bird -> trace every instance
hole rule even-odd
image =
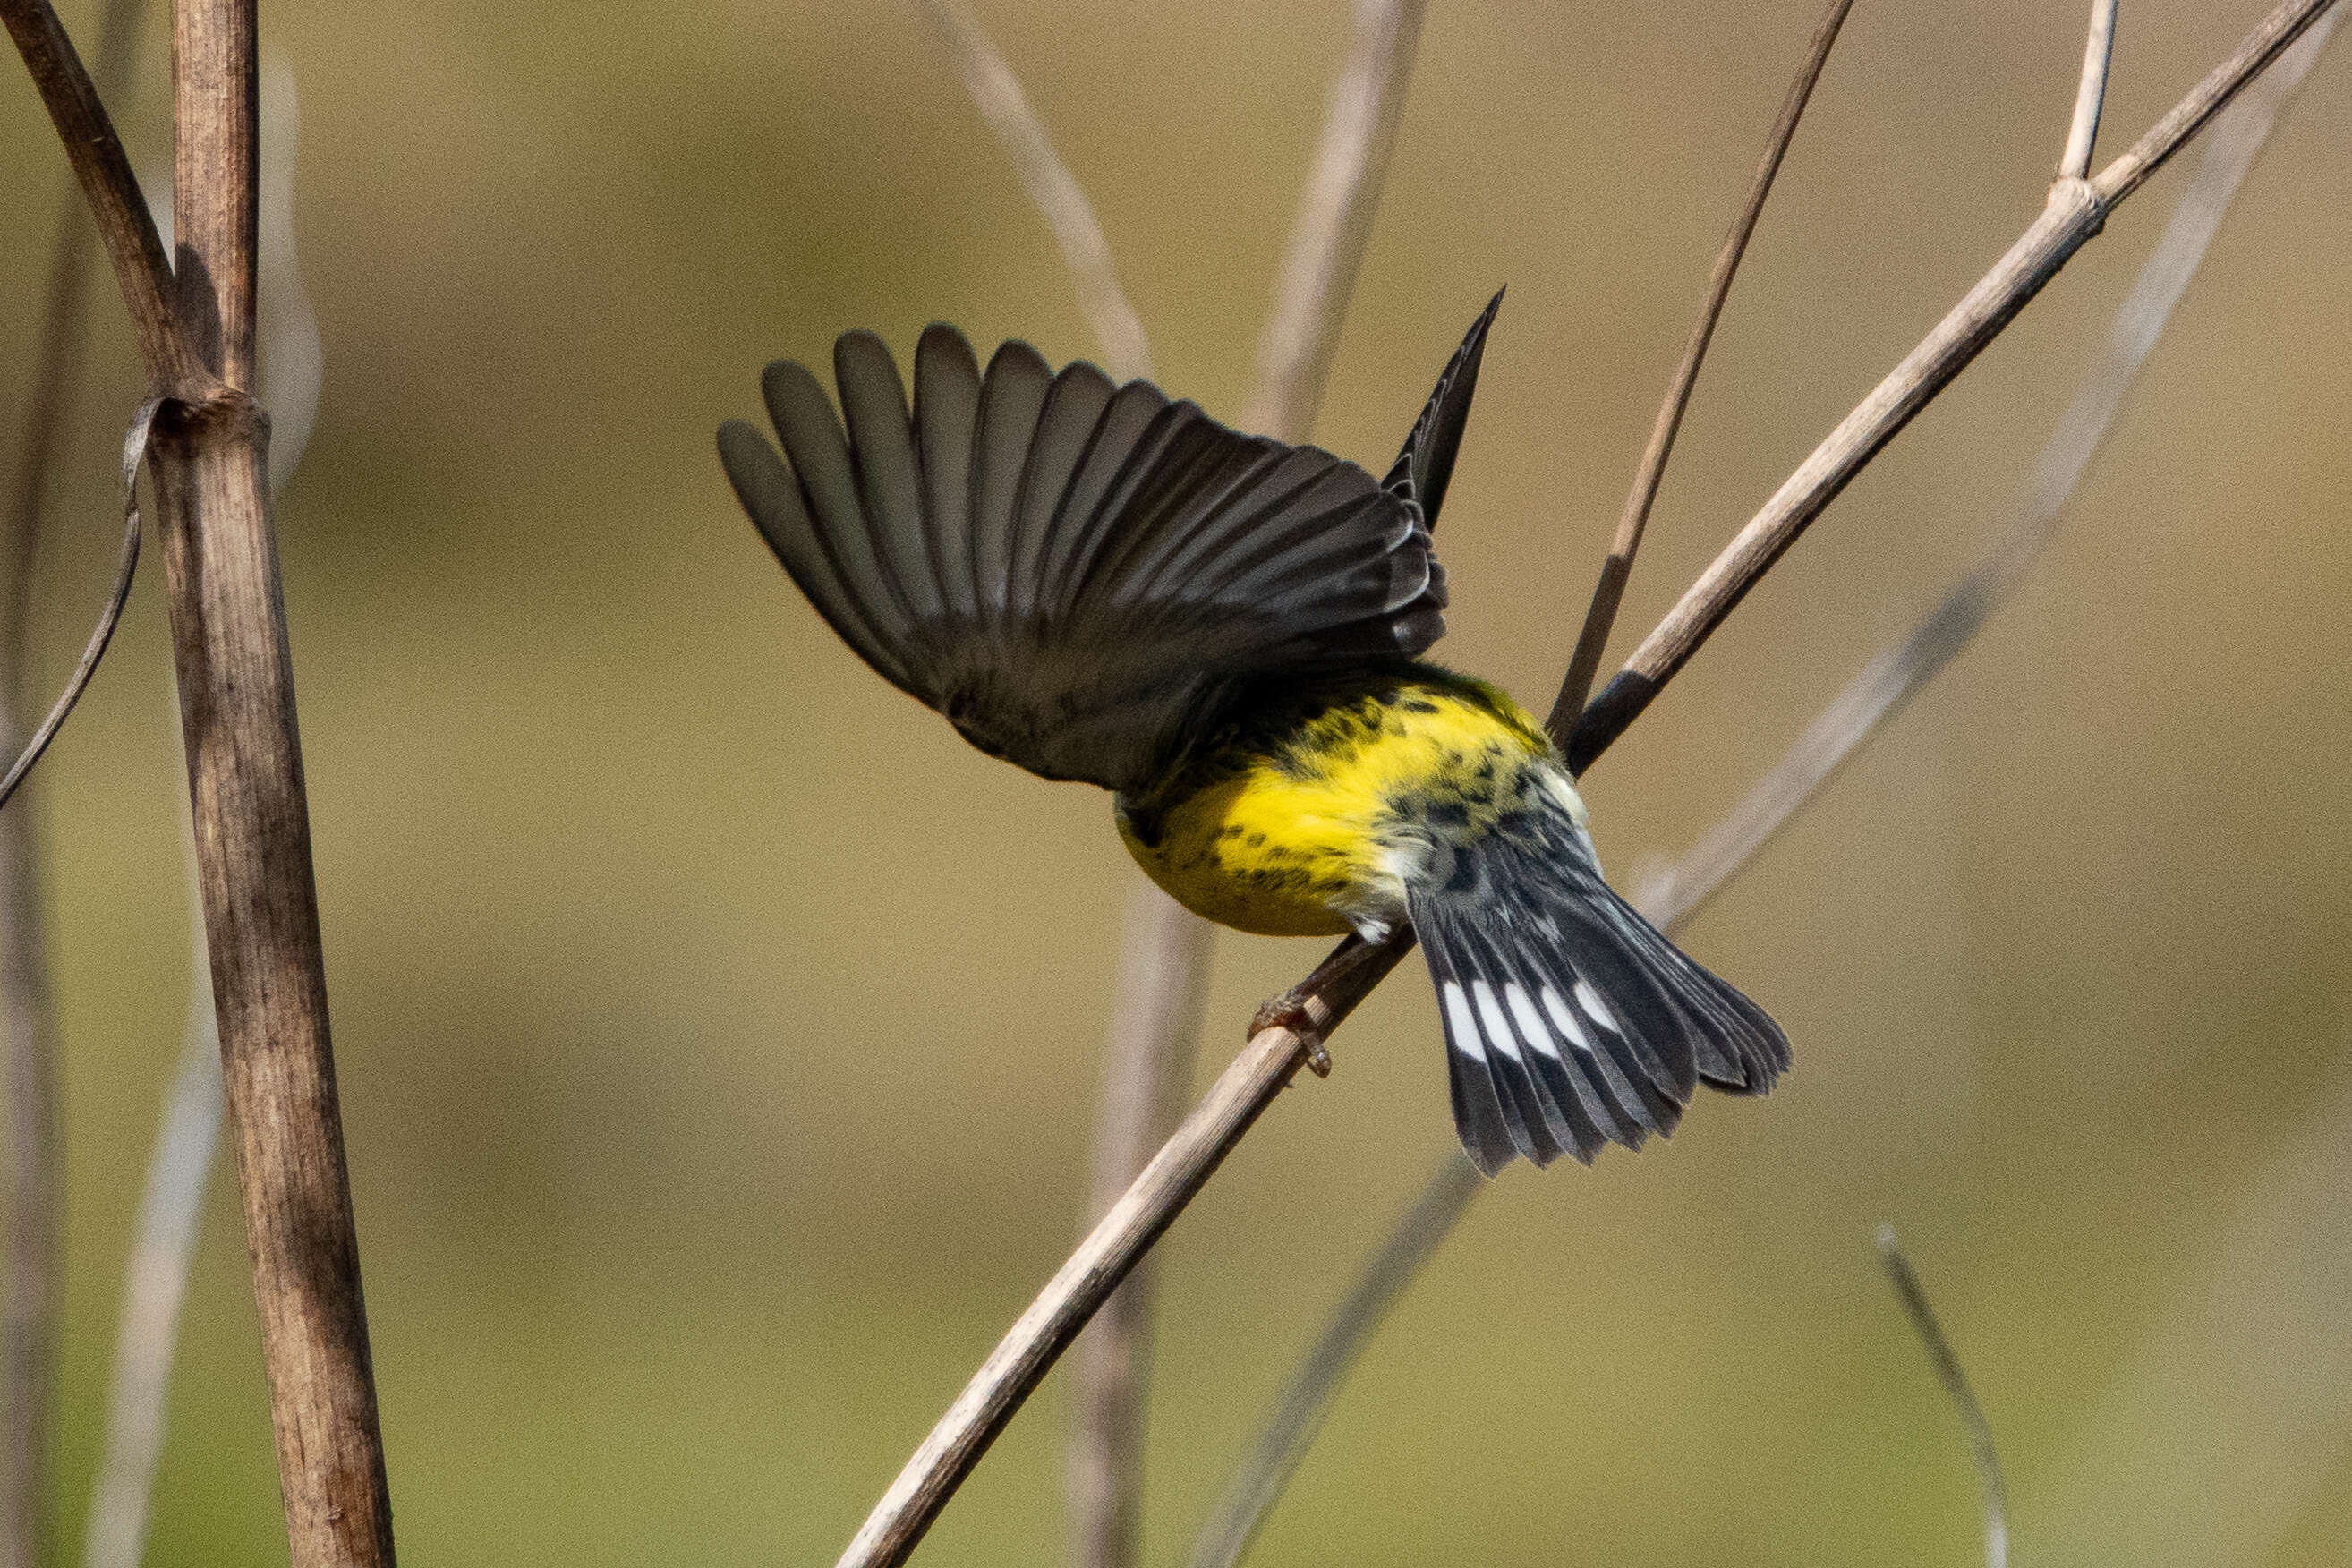
[[[1521,1156],[1539,1166],[1672,1132],[1697,1087],[1763,1094],[1790,1062],[1789,1041],[1766,1011],[1682,952],[1605,882],[1576,783],[1544,728],[1499,688],[1423,658],[1444,632],[1448,587],[1432,537],[1461,447],[1498,291],[1453,354],[1385,478],[1324,450],[1236,431],[1140,378],[1120,384],[1083,359],[1056,371],[1026,342],[1007,340],[982,368],[964,334],[939,322],[922,331],[913,354],[913,401],[882,338],[852,330],[833,346],[839,415],[814,373],[790,359],[765,366],[761,397],[782,451],[750,422],[730,419],[717,433],[722,468],[751,522],[818,614],[882,679],[937,710],[975,748],[1053,781],[1083,781],[1111,792],[1116,830],[1142,871],[1195,914],[1249,933],[1387,938],[1409,923],[1437,991],[1454,1127],[1468,1158],[1490,1178]]]

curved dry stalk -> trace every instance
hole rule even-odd
[[[2120,0],[2095,0],[2086,38],[2084,59],[2068,138],[2058,168],[2059,180],[2086,178],[2103,111]]]
[[[1825,439],[1738,534],[1579,718],[1565,745],[1570,767],[1579,774],[1636,718],[1738,602],[1872,458],[1971,362],[2081,247],[2102,230],[2107,215],[2133,193],[2333,4],[2333,0],[2286,0],[2251,33],[2239,49],[2094,181],[2060,181],[2040,216],[1937,326]]]
[[[1108,244],[1086,194],[1061,159],[1014,74],[961,0],[925,0],[924,10],[948,47],[966,90],[1013,160],[1024,187],[1049,226],[1076,285],[1081,307],[1114,374],[1123,380],[1153,375],[1147,338],[1139,315],[1118,282]]]
[[[1375,1330],[1486,1183],[1458,1148],[1449,1151],[1287,1380],[1267,1421],[1195,1543],[1192,1568],[1230,1568],[1246,1554],[1271,1508],[1318,1434],[1335,1393],[1352,1369]]]
[[[0,1309],[0,1568],[46,1562],[51,1513],[47,1506],[58,1305],[62,1161],[58,1141],[56,1049],[38,834],[25,807],[0,816],[0,1059],[5,1059],[7,1194],[5,1226],[5,1306]],[[0,756],[16,752],[34,689],[30,626],[31,592],[46,509],[82,363],[93,233],[82,213],[79,191],[68,188],[60,211],[0,551]],[[130,80],[136,59],[142,0],[109,0],[101,19],[93,91],[120,94]]]
[[[2047,546],[2086,468],[2115,423],[2126,394],[2210,247],[2224,215],[2284,106],[2326,47],[2339,17],[2323,17],[2213,128],[2197,171],[2112,325],[2102,355],[2090,366],[2041,454],[2019,510],[1982,561],[1906,637],[1866,665],[1737,805],[1672,866],[1633,889],[1633,901],[1653,923],[1674,934],[1739,873],[1899,707],[1950,662],[2015,590]],[[1229,1568],[1239,1560],[1318,1431],[1323,1415],[1364,1345],[1411,1279],[1394,1270],[1399,1257],[1425,1262],[1462,1211],[1449,1197],[1468,1164],[1451,1153],[1361,1275],[1312,1352],[1294,1370],[1196,1549],[1193,1568]]]
[[[1414,945],[1409,928],[1377,946],[1346,940],[1286,998],[1305,1032],[1279,1024],[1257,1031],[1204,1100],[1010,1330],[920,1445],[840,1559],[841,1568],[902,1563],[945,1502],[1064,1349],[1319,1044]],[[1775,546],[1754,539],[1773,518],[1811,520],[1891,437],[1997,333],[2095,228],[2076,230],[2083,212],[2102,219],[2333,4],[2331,0],[2289,0],[2096,183],[2062,185],[2041,220],[1790,480],[1643,646],[1673,645],[1700,628],[1677,658],[1618,677],[1587,713],[1570,761],[1589,763],[1617,737],[1793,538],[1801,521]],[[1610,695],[1628,684],[1646,685],[1635,701]]]
[[[1882,1223],[1875,1238],[1883,1267],[1906,1315],[1920,1338],[1938,1378],[1958,1410],[1968,1431],[1982,1491],[1985,1520],[1985,1551],[1988,1568],[2008,1568],[2008,1507],[2005,1483],[1989,1425],[1958,1357],[1935,1314],[1919,1280],[1899,1247],[1893,1226]]]
[[[79,181],[123,295],[151,377],[161,390],[195,402],[216,395],[223,385],[186,339],[174,302],[177,289],[172,268],[102,100],[48,0],[0,0],[0,16],[33,77]]]
[[[1654,422],[1547,727],[1560,735],[1589,698],[1653,506],[1699,372],[1732,284],[1790,142],[1853,1],[1831,0],[1782,105],[1745,204],[1717,256],[1697,319]]]
[[[1319,402],[1364,250],[1394,141],[1426,0],[1357,0],[1349,53],[1331,91],[1321,133],[1277,284],[1276,303],[1257,346],[1257,384],[1240,418],[1242,427],[1293,443],[1304,441]]]
[[[140,553],[141,524],[136,498],[136,481],[163,400],[152,397],[137,410],[124,437],[122,458],[125,528],[115,580],[76,668],[42,723],[0,780],[0,807],[4,807],[43,754],[82,695],[110,644],[131,588]]]

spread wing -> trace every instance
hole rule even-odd
[[[885,679],[943,713],[979,748],[1046,776],[1123,788],[1145,783],[1173,756],[1189,720],[1224,680],[1242,673],[1320,667],[1422,651],[1442,635],[1444,591],[1420,503],[1328,453],[1237,433],[1139,380],[1120,387],[1083,361],[1055,374],[1027,343],[1005,342],[982,373],[961,332],[934,324],[918,344],[912,416],[897,366],[877,336],[855,331],[837,340],[834,363],[847,434],[814,375],[792,361],[769,365],[761,386],[784,456],[751,425],[730,420],[718,434],[721,460],[739,499],[789,574],[833,628]]]

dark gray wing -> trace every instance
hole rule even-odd
[[[1239,434],[1140,381],[1119,386],[1083,361],[1055,374],[1025,342],[1006,342],[982,374],[970,345],[952,327],[932,325],[918,344],[912,416],[896,364],[874,333],[853,331],[836,342],[834,364],[847,433],[814,374],[793,362],[769,365],[761,386],[784,456],[748,423],[730,421],[718,435],[722,465],[752,521],[820,615],[885,679],[947,715],[977,747],[1051,778],[1087,780],[1117,790],[1147,782],[1166,762],[1202,700],[1226,678],[1420,652],[1442,635],[1444,592],[1419,503],[1328,452]]]
[[[1383,481],[1384,487],[1418,501],[1430,526],[1433,529],[1447,489],[1474,397],[1486,336],[1505,293],[1498,289],[1451,358],[1396,460]]]

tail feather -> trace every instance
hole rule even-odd
[[[1444,1018],[1456,1128],[1473,1162],[1491,1176],[1518,1155],[1543,1166],[1566,1152],[1589,1164],[1607,1142],[1638,1149],[1650,1134],[1670,1135],[1698,1083],[1732,1092],[1764,1093],[1790,1059],[1786,1037],[1756,1004],[1688,958],[1605,885],[1584,830],[1564,807],[1549,800],[1487,830],[1439,847],[1429,874],[1407,889],[1407,909],[1427,956]]]

